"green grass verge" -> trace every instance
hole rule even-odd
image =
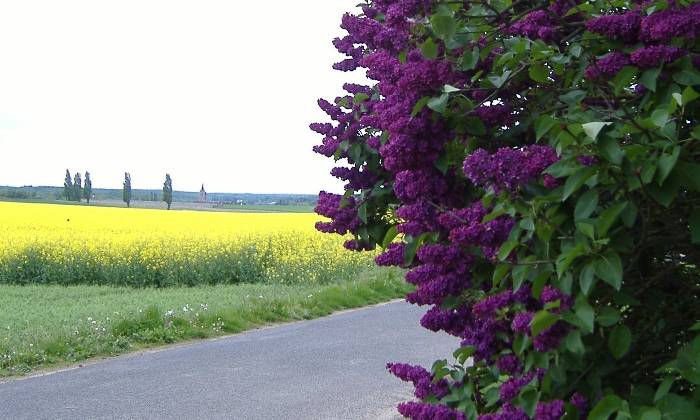
[[[408,290],[400,271],[375,269],[368,272],[356,281],[326,286],[294,286],[255,284],[204,286],[190,288],[142,289],[102,286],[22,286],[0,285],[0,377],[26,374],[36,369],[63,365],[98,356],[110,356],[134,350],[187,340],[236,333],[272,323],[316,318],[343,309],[354,308],[385,301],[403,296]]]

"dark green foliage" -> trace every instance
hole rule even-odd
[[[64,199],[68,201],[71,201],[73,196],[73,180],[69,170],[67,168],[66,170],[64,184],[63,195]]]
[[[127,207],[130,207],[132,196],[131,177],[129,173],[125,171],[123,186],[123,193],[122,197],[123,201],[127,204]]]
[[[164,181],[163,190],[163,200],[167,205],[167,209],[170,210],[173,199],[173,193],[172,180],[169,174],[166,174],[165,183]]]
[[[85,173],[85,177],[84,184],[82,192],[82,195],[85,200],[86,198],[88,205],[92,196],[92,181],[90,175],[90,173],[86,171]]]
[[[82,193],[83,193],[82,188],[82,183],[81,174],[77,171],[74,176],[73,186],[72,193],[72,201],[76,201],[79,202],[81,201]]]

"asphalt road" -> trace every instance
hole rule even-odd
[[[82,367],[0,384],[0,419],[264,419],[396,419],[395,404],[412,398],[412,386],[392,377],[384,368],[390,360],[430,365],[434,359],[447,357],[457,345],[456,339],[424,330],[417,324],[423,310],[403,302],[394,303],[336,314],[325,318],[262,329],[234,336],[89,363]]]

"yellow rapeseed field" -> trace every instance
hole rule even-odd
[[[346,279],[371,265],[371,255],[346,252],[342,247],[343,238],[316,232],[313,226],[320,217],[314,214],[248,213],[176,211],[23,203],[0,203],[0,283],[98,284],[144,286],[190,285],[224,283],[242,283],[325,284]]]

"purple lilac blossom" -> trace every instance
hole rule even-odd
[[[587,67],[585,71],[585,77],[592,80],[602,78],[612,78],[624,67],[630,64],[630,59],[622,52],[615,51],[606,55]]]
[[[570,330],[569,326],[564,321],[557,321],[555,324],[541,332],[533,339],[533,347],[540,352],[546,352],[556,348],[564,337],[567,335]]]
[[[529,420],[529,418],[523,409],[515,406],[510,403],[504,403],[498,412],[479,415],[478,420]]]
[[[535,372],[530,372],[521,377],[512,377],[502,384],[499,391],[500,393],[500,398],[505,401],[509,401],[515,398],[519,393],[521,389],[532,381],[535,377]]]
[[[489,154],[484,149],[479,149],[467,157],[464,162],[463,169],[466,176],[474,184],[485,188],[492,187],[497,190],[504,190],[513,191],[521,186],[538,178],[546,168],[559,160],[555,150],[549,146],[531,145],[522,149],[506,148],[501,148],[493,154]]]
[[[529,312],[522,312],[517,314],[516,314],[512,322],[511,327],[513,331],[529,335],[530,333],[530,325],[533,317],[533,313]]]
[[[557,22],[547,11],[541,10],[537,10],[530,13],[520,20],[512,24],[509,29],[509,33],[513,35],[521,35],[533,39],[541,39],[548,42],[554,41],[558,35],[558,26]]]
[[[621,14],[604,15],[590,20],[586,22],[586,27],[589,31],[603,35],[611,39],[618,39],[629,42],[634,42],[637,38],[642,19],[642,15],[638,10],[634,10]]]
[[[360,222],[357,213],[355,200],[351,197],[346,199],[345,207],[341,205],[344,196],[328,193],[322,191],[319,196],[318,202],[315,210],[317,214],[330,218],[331,222],[316,222],[316,229],[325,233],[337,233],[343,235],[349,232],[354,233],[359,226]]]
[[[654,46],[642,47],[637,49],[630,54],[630,61],[641,68],[646,68],[655,67],[661,64],[670,63],[687,54],[687,51],[677,47],[666,45],[652,45]]]
[[[564,293],[558,289],[550,285],[546,285],[543,289],[540,296],[540,301],[544,304],[550,303],[558,301],[560,302],[559,308],[554,309],[550,310],[555,313],[560,313],[569,309],[573,304],[573,300],[571,296]]]
[[[398,412],[402,415],[413,420],[467,420],[467,418],[462,412],[454,410],[444,405],[435,405],[426,403],[412,402],[406,402],[398,405]]]
[[[500,372],[512,375],[516,375],[522,371],[522,365],[519,359],[516,355],[512,354],[508,354],[501,357],[496,360],[496,366]]]
[[[375,259],[375,263],[379,266],[402,266],[404,263],[404,254],[405,244],[401,243],[391,243],[388,247],[382,254],[378,255]]]
[[[443,379],[436,382],[433,381],[433,375],[423,367],[400,363],[388,363],[386,367],[391,373],[403,381],[413,383],[415,387],[415,396],[420,399],[425,399],[432,396],[439,398],[443,398],[449,391],[449,386],[447,380]]]
[[[577,157],[577,160],[581,165],[589,167],[594,165],[598,162],[596,157],[587,155],[582,155]]]
[[[642,19],[639,36],[642,41],[651,42],[665,42],[677,37],[685,38],[691,40],[697,37],[700,33],[700,4],[696,3],[686,7],[673,7],[653,13]]]
[[[564,416],[565,412],[565,405],[564,401],[560,400],[556,400],[549,402],[538,402],[535,412],[535,420],[560,420]]]

